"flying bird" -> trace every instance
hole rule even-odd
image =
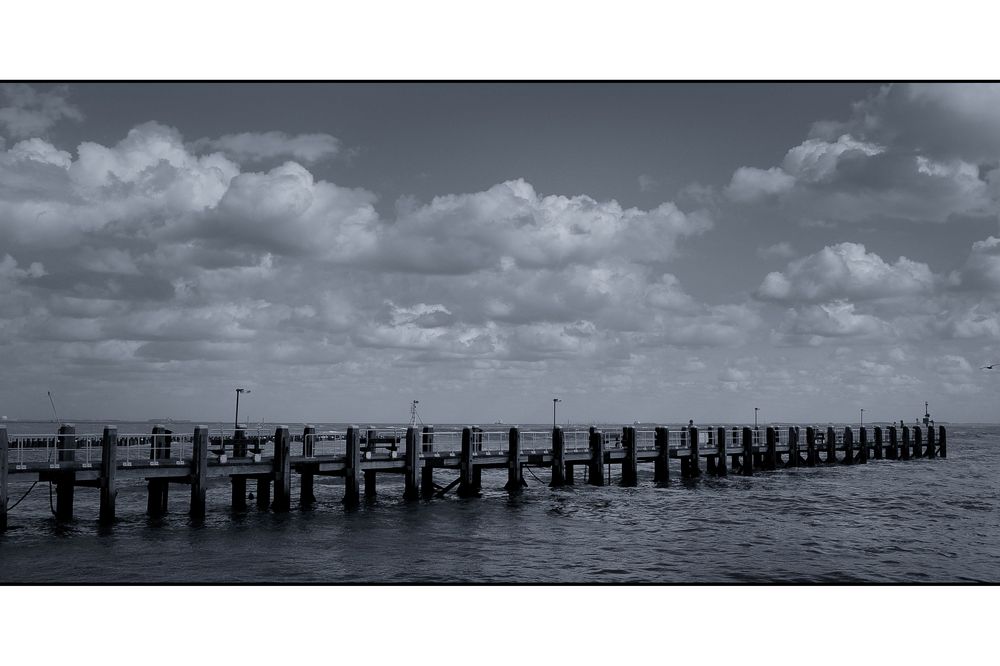
[[[981,369],[993,370],[995,366],[1000,365],[1000,362],[992,362],[990,365],[982,366]]]

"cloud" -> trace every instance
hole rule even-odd
[[[795,186],[795,178],[778,167],[774,167],[765,170],[753,167],[739,167],[734,173],[730,183],[725,189],[725,194],[736,202],[752,202],[759,201],[768,197],[775,197],[788,192]]]
[[[949,276],[949,280],[953,285],[964,289],[983,290],[993,290],[1000,289],[1000,238],[990,236],[986,239],[974,242],[970,253],[962,267]]]
[[[931,292],[935,284],[935,277],[927,265],[900,256],[894,264],[888,264],[876,254],[867,252],[864,245],[855,243],[841,243],[789,263],[785,272],[772,272],[767,275],[755,294],[761,299],[782,302],[814,302],[838,299],[870,299],[914,295]]]
[[[842,342],[848,339],[887,342],[895,337],[892,327],[886,322],[873,315],[857,312],[855,304],[840,299],[834,302],[789,309],[774,335],[775,342],[784,344],[816,346],[834,340]]]
[[[789,259],[797,254],[790,243],[786,241],[783,241],[766,247],[757,247],[757,256],[764,259]]]
[[[247,132],[236,134],[229,134],[216,138],[203,138],[194,142],[195,149],[199,151],[213,150],[222,152],[239,163],[250,162],[258,162],[283,158],[290,158],[306,164],[313,164],[336,157],[341,153],[342,147],[340,140],[330,134],[320,133],[292,135],[277,130],[267,132]]]
[[[78,121],[83,120],[83,115],[79,109],[68,101],[69,92],[67,86],[56,86],[47,91],[38,91],[34,87],[24,84],[1,84],[0,89],[0,125],[8,136],[17,139],[43,135],[58,122],[63,119]]]

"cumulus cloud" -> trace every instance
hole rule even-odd
[[[927,265],[900,256],[894,264],[889,264],[876,254],[868,252],[863,244],[845,242],[827,247],[816,253],[791,262],[784,272],[770,272],[757,290],[757,296],[764,300],[812,302],[840,299],[871,299],[927,293],[934,288],[935,276]]]
[[[69,92],[67,86],[57,86],[47,91],[40,91],[26,84],[1,84],[0,90],[0,126],[8,136],[17,139],[43,135],[61,119],[80,121],[84,118],[79,109],[68,101]]]
[[[894,337],[894,332],[890,324],[871,314],[857,312],[855,304],[842,300],[832,302],[790,309],[775,332],[775,340],[781,344],[804,344],[815,346],[834,340],[843,341],[847,339],[887,342]]]
[[[995,290],[1000,288],[1000,238],[990,236],[986,239],[974,242],[971,251],[964,264],[959,270],[953,272],[948,278],[952,285],[967,289]]]
[[[202,138],[193,143],[197,151],[219,151],[238,162],[258,162],[283,158],[290,158],[306,164],[313,164],[336,157],[341,153],[342,148],[340,140],[330,134],[320,133],[292,135],[277,130],[267,132],[248,132],[224,135],[217,138]]]
[[[729,184],[725,189],[725,194],[736,202],[752,202],[761,200],[768,197],[774,197],[790,191],[795,185],[795,178],[778,167],[763,169],[752,167],[739,167],[734,173]]]
[[[761,259],[789,259],[796,255],[796,251],[789,242],[783,241],[772,245],[764,247],[758,247],[757,254]]]

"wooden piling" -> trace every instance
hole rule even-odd
[[[836,455],[836,430],[832,427],[828,427],[826,431],[825,441],[826,451],[825,463],[832,464],[837,462]]]
[[[603,433],[599,431],[596,427],[592,426],[589,429],[589,447],[590,455],[588,477],[588,482],[590,485],[603,486],[605,482],[603,460],[604,462],[604,442]]]
[[[744,476],[752,476],[754,467],[753,432],[749,427],[742,428],[742,439],[743,455],[741,465],[741,474]]]
[[[414,500],[419,498],[419,479],[421,459],[418,432],[415,427],[409,426],[406,431],[405,450],[404,492],[403,496],[405,500]]]
[[[818,460],[818,455],[816,450],[815,435],[815,428],[811,426],[807,426],[806,433],[806,465],[813,468]]]
[[[910,431],[909,427],[904,425],[902,429],[901,459],[906,460],[910,458],[911,451],[910,448],[911,444]]]
[[[314,474],[309,471],[302,471],[300,474],[300,505],[309,505],[315,502],[314,485]],[[315,457],[315,439],[316,441],[315,428],[313,425],[305,425],[302,436],[303,448],[303,457]]]
[[[510,492],[518,492],[526,485],[523,479],[523,471],[520,459],[520,448],[519,429],[516,427],[510,427],[508,434],[508,443],[507,458],[508,480],[504,487],[504,489]]]
[[[699,431],[698,427],[690,427],[688,430],[690,457],[688,468],[688,472],[689,478],[697,478],[701,476],[699,444]]]
[[[353,508],[359,505],[359,483],[358,474],[361,459],[360,434],[358,426],[350,425],[345,436],[346,450],[344,475],[345,491],[343,504],[349,508]]]
[[[940,457],[945,458],[947,457],[946,434],[946,430],[943,425],[939,426],[938,435],[938,452]]]
[[[858,462],[862,464],[866,464],[869,456],[868,447],[869,447],[867,435],[867,429],[864,427],[859,427],[859,449]]]
[[[435,491],[433,478],[434,468],[430,465],[425,464],[421,470],[421,495],[425,498],[429,498],[433,496]],[[422,430],[421,443],[421,450],[423,454],[428,455],[433,454],[434,448],[434,427],[431,425],[425,425]]]
[[[195,519],[204,518],[206,510],[206,497],[209,444],[209,432],[207,426],[199,425],[194,429],[192,449],[191,484],[191,492],[190,515]]]
[[[855,457],[853,433],[852,429],[849,427],[845,427],[843,436],[844,454],[844,459],[842,462],[846,464],[853,464],[856,462]]]
[[[775,470],[777,466],[777,460],[776,441],[777,439],[775,427],[769,426],[765,430],[766,442],[766,450],[764,458],[764,468],[767,470]]]
[[[932,458],[936,458],[935,441],[935,435],[934,428],[928,425],[927,430],[927,440],[926,453],[927,457]]]
[[[788,460],[786,464],[787,467],[798,467],[801,463],[799,451],[799,428],[791,425],[788,429],[788,445],[789,449],[788,454]]]
[[[874,458],[877,460],[883,459],[883,429],[879,426],[874,426]]]
[[[689,469],[689,456],[685,455],[679,457],[680,464],[681,478],[689,478],[690,474]],[[689,433],[687,428],[680,428],[680,447],[679,451],[688,450],[688,441]]]
[[[457,493],[459,497],[473,497],[478,494],[475,487],[473,475],[473,453],[472,430],[468,427],[464,427],[462,433],[462,442],[460,458],[460,472],[459,483]]]
[[[247,510],[247,494],[246,485],[247,481],[246,477],[240,476],[233,476],[231,479],[231,498],[232,510],[238,512]],[[245,428],[237,427],[234,431],[232,440],[233,458],[236,459],[245,457],[247,452],[247,445]],[[222,434],[223,450],[225,438]]]
[[[0,532],[6,531],[8,526],[7,516],[8,494],[8,459],[9,443],[8,439],[7,428],[5,424],[0,424]]]
[[[559,487],[565,485],[566,481],[565,477],[566,469],[564,432],[560,426],[555,426],[552,431],[552,459],[550,487]]]
[[[636,430],[634,426],[624,426],[622,433],[622,443],[625,450],[625,457],[622,464],[622,486],[633,486],[637,485],[637,466],[636,443]]]
[[[669,432],[666,427],[659,426],[654,428],[654,442],[657,454],[654,463],[654,483],[664,483],[669,481]]]
[[[711,452],[710,455],[706,456],[706,473],[712,476],[716,475],[717,471],[716,461],[717,453],[717,448],[715,442],[714,432],[712,427],[706,428],[707,450]]]
[[[274,444],[273,472],[274,476],[274,499],[272,509],[277,512],[286,512],[290,510],[291,492],[291,468],[290,459],[291,453],[290,448],[291,438],[288,426],[278,426],[275,431]]]
[[[56,521],[72,521],[73,513],[75,478],[75,472],[60,472],[56,485]],[[75,462],[76,430],[74,424],[62,424],[58,432],[58,462]]]
[[[899,451],[898,432],[896,426],[892,424],[888,429],[889,442],[886,453],[887,459],[895,460],[899,458]]]
[[[114,521],[116,510],[115,502],[117,493],[116,482],[117,458],[117,427],[108,425],[104,428],[102,438],[102,453],[99,484],[100,498],[99,521],[103,524],[109,524]]]
[[[727,463],[726,430],[723,426],[716,429],[716,449],[717,453],[716,474],[719,476],[728,476]]]
[[[918,426],[914,426],[913,431],[913,457],[918,458],[923,456],[922,427]]]

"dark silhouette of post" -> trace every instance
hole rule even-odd
[[[899,458],[899,451],[898,432],[896,426],[894,425],[888,427],[888,433],[889,441],[886,453],[887,459],[895,460]]]
[[[468,427],[464,427],[462,433],[462,441],[460,459],[460,472],[459,483],[457,491],[458,496],[463,498],[474,497],[479,495],[475,487],[473,469],[474,465],[473,456],[472,428]]]
[[[191,488],[191,494],[190,515],[196,519],[204,518],[206,510],[206,497],[209,444],[209,435],[208,428],[202,424],[195,428],[192,441]]]
[[[589,447],[590,455],[588,477],[588,482],[590,485],[603,486],[605,482],[604,475],[604,442],[603,433],[599,431],[596,427],[592,426],[589,429]]]
[[[310,471],[303,470],[300,474],[300,505],[306,506],[315,502],[314,485],[314,474]],[[303,431],[302,437],[303,447],[303,457],[310,458],[315,456],[316,446],[316,440],[315,427],[312,425],[305,425]]]
[[[523,478],[523,472],[520,460],[520,446],[519,429],[516,427],[510,427],[508,435],[508,480],[504,489],[513,492],[518,492],[526,485]]]
[[[844,450],[845,457],[843,462],[846,464],[855,464],[853,432],[850,427],[845,427],[843,436]]]
[[[695,426],[688,427],[689,449],[690,454],[688,468],[688,478],[698,478],[701,474],[699,443],[699,429]]]
[[[404,486],[404,491],[403,496],[405,500],[414,500],[419,498],[420,448],[418,430],[413,426],[409,426],[406,431],[405,446],[406,444],[405,457]]]
[[[233,511],[241,512],[247,510],[247,504],[246,477],[242,476],[233,476],[231,479],[231,502]],[[246,433],[244,428],[237,427],[234,430],[232,442],[233,454],[234,459],[242,458],[246,456],[247,450]],[[221,435],[224,449],[224,432]]]
[[[923,456],[922,446],[923,448],[922,435],[922,430],[921,426],[914,426],[913,431],[913,455],[915,458],[919,458]]]
[[[359,504],[359,480],[358,475],[361,457],[359,428],[355,425],[350,425],[347,430],[346,437],[346,450],[344,476],[345,480],[345,491],[343,503],[347,508],[356,508]]]
[[[832,464],[837,462],[836,455],[836,431],[832,426],[827,428],[825,440],[826,440],[826,454],[825,463]]]
[[[764,461],[764,468],[767,470],[775,470],[777,467],[777,434],[774,426],[768,426],[765,431],[766,443],[766,447]]]
[[[67,521],[72,520],[73,514],[75,479],[75,472],[60,471],[56,485],[56,504],[55,515],[57,521]],[[57,460],[61,463],[66,462],[71,463],[75,462],[76,440],[76,430],[74,424],[64,424],[59,427],[57,442],[58,446]]]
[[[624,426],[622,434],[622,440],[625,451],[625,457],[622,464],[622,478],[621,485],[626,486],[633,486],[637,485],[637,465],[636,442],[636,429],[632,426]]]
[[[744,476],[752,476],[754,468],[753,432],[749,427],[742,428],[742,442],[743,454],[741,464],[741,474]]]
[[[289,512],[291,497],[290,432],[288,426],[278,426],[275,431],[274,442],[273,472],[274,476],[274,493],[273,510],[277,512]]]
[[[862,464],[866,464],[868,460],[868,447],[869,445],[867,435],[867,429],[864,427],[859,427],[859,452],[858,461]]]
[[[669,431],[664,427],[661,426],[654,429],[654,441],[657,453],[654,463],[654,483],[664,483],[669,481]]]
[[[933,426],[927,426],[927,443],[926,454],[928,458],[936,458],[935,443],[935,434]]]
[[[807,426],[806,431],[806,465],[812,467],[816,465],[818,461],[818,455],[815,438],[816,432],[815,428],[811,426]]]
[[[8,459],[9,443],[6,424],[0,424],[0,532],[6,531],[8,525],[7,516],[8,494]]]
[[[727,463],[726,430],[723,426],[716,429],[716,474],[719,476],[728,476]]]
[[[566,473],[565,444],[564,433],[561,427],[555,426],[552,431],[552,462],[550,487],[558,487],[566,484]]]
[[[879,426],[874,426],[874,449],[873,453],[876,460],[883,459],[884,450],[883,445],[883,429]]]
[[[902,428],[902,434],[901,457],[904,460],[909,460],[911,452],[910,448],[911,444],[910,431],[909,427],[904,425]]]
[[[115,502],[117,493],[116,481],[117,461],[117,427],[108,425],[104,428],[102,438],[102,447],[101,470],[99,482],[100,498],[99,521],[103,524],[109,524],[114,521],[116,510]]]
[[[944,426],[939,426],[938,435],[939,456],[943,458],[947,458],[946,434],[946,430]]]
[[[798,467],[801,463],[799,451],[799,429],[795,426],[790,426],[788,429],[788,460],[785,466],[792,467]]]

